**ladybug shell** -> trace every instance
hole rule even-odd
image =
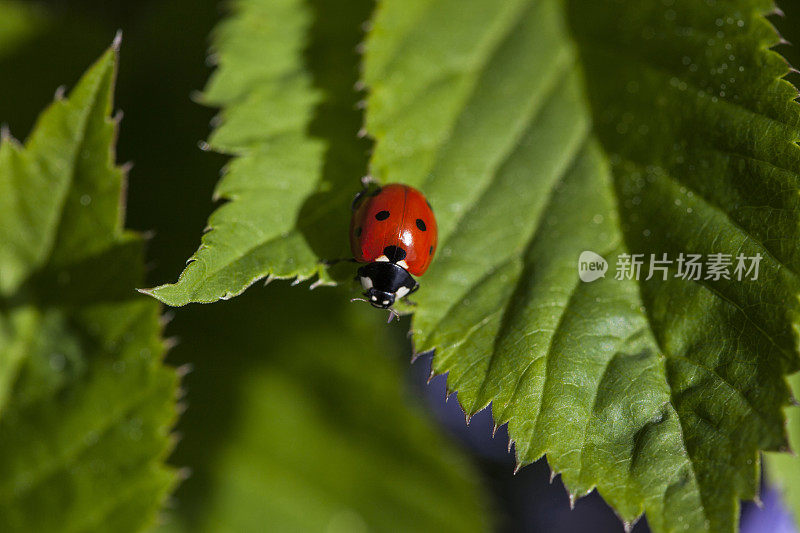
[[[397,263],[413,275],[419,276],[425,272],[431,262],[437,246],[437,225],[432,209],[421,192],[409,186],[400,184],[388,184],[374,192],[365,194],[357,200],[350,226],[351,247],[354,258],[359,262],[373,262],[379,260],[386,260]]]

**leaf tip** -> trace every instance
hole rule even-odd
[[[433,368],[432,367],[426,383],[429,385],[433,379],[436,375],[436,374]]]
[[[175,369],[177,375],[182,378],[189,374],[194,370],[194,366],[190,363],[186,363],[179,366]]]
[[[445,402],[446,404],[449,400],[449,399],[454,393],[451,389],[446,386],[445,389]]]
[[[177,336],[172,336],[165,339],[164,338],[163,344],[167,351],[169,351],[176,346],[181,342],[180,338]]]
[[[189,97],[192,102],[197,104],[200,105],[204,105],[204,100],[202,91],[196,90],[194,90],[190,92]]]
[[[120,51],[123,34],[122,29],[118,29],[112,42],[111,48],[116,54]]]
[[[179,480],[184,481],[190,478],[192,474],[192,469],[189,467],[182,467],[177,470],[176,475],[177,476]]]
[[[167,326],[173,319],[175,315],[175,313],[171,311],[165,311],[160,315],[159,320],[160,326],[163,328]]]
[[[420,351],[416,349],[414,340],[413,335],[419,331],[411,329],[407,332],[406,337],[411,340],[412,350],[411,364],[413,364],[420,358],[428,356],[432,356],[435,352],[433,349],[429,350],[424,350]]]
[[[321,286],[336,286],[336,282],[325,279],[320,277],[312,283],[310,284],[309,289],[309,290],[313,290]]]
[[[174,400],[178,403],[182,403],[187,396],[187,391],[185,387],[181,386],[176,388],[174,394]],[[180,432],[177,431],[172,433],[181,441],[184,435]]]
[[[764,504],[759,495],[755,495],[753,499],[753,503],[760,509],[764,509]]]

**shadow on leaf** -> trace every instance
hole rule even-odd
[[[327,146],[318,192],[309,197],[302,206],[297,223],[308,243],[317,255],[324,260],[347,258],[351,257],[348,241],[350,205],[354,196],[360,189],[360,178],[365,172],[369,155],[370,141],[356,137],[362,123],[362,113],[357,107],[358,94],[355,88],[358,77],[358,46],[363,37],[361,26],[370,16],[372,4],[369,0],[358,0],[347,4],[349,9],[342,9],[342,4],[329,0],[312,0],[308,3],[314,11],[314,23],[311,30],[311,40],[305,52],[305,61],[313,76],[314,84],[324,95],[308,131],[311,136],[324,140]],[[331,275],[338,281],[348,280],[353,274],[353,269],[340,265],[332,269]]]

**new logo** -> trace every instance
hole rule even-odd
[[[596,253],[591,251],[584,251],[579,255],[578,268],[579,278],[584,282],[592,282],[604,276],[608,269],[608,263],[603,257]]]

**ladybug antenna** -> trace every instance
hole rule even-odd
[[[387,319],[387,324],[392,322],[392,321],[396,316],[399,322],[400,316],[392,307],[388,308],[389,314],[388,321]]]

